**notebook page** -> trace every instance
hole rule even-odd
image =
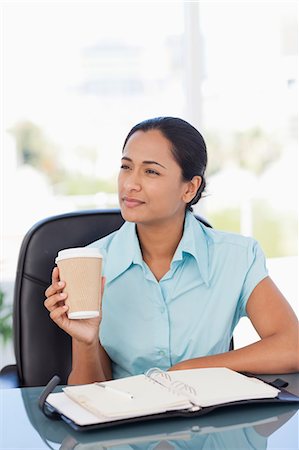
[[[127,416],[122,415],[113,417],[109,417],[102,415],[98,412],[94,414],[84,407],[77,402],[73,400],[63,392],[58,393],[51,393],[47,398],[47,403],[53,407],[62,414],[71,420],[78,425],[83,426],[104,423],[108,422],[115,421],[127,418],[132,417],[132,413]],[[139,412],[138,414],[134,414],[134,418],[135,417],[143,416],[144,414]]]
[[[108,418],[103,416],[102,418],[91,413],[70,398],[62,392],[58,393],[51,393],[47,398],[47,402],[62,414],[70,419],[77,424],[81,426],[102,423],[111,421]]]
[[[158,413],[172,410],[185,409],[192,406],[186,397],[180,395],[170,391],[164,387],[143,375],[139,375],[131,377],[99,383],[129,394],[134,398],[127,398],[109,390],[102,388],[96,384],[92,384],[77,386],[73,386],[64,388],[65,394],[95,415],[99,415],[99,417],[105,416],[109,418],[121,418],[134,417]]]
[[[169,372],[174,383],[178,380],[195,388],[196,392],[195,398],[197,402],[201,407],[205,407],[234,401],[255,399],[268,398],[275,398],[280,391],[277,389],[257,379],[248,377],[232,370],[225,368],[201,368],[199,369],[181,370]]]

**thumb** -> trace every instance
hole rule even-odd
[[[106,277],[102,277],[101,288],[101,297],[103,297],[104,289],[106,281]]]

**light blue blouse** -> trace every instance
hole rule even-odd
[[[191,212],[187,212],[185,222],[183,236],[175,252],[170,269],[159,282],[143,260],[136,232],[135,224],[126,222],[119,230],[89,245],[99,248],[103,255],[104,261],[103,273],[106,278],[106,285],[102,303],[103,317],[100,327],[100,341],[112,361],[113,378],[117,378],[142,373],[153,366],[165,369],[183,360],[227,351],[235,327],[242,316],[246,315],[246,303],[255,286],[268,275],[263,252],[258,244],[254,239],[211,229],[198,222]]]

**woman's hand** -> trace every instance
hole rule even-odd
[[[50,313],[50,317],[56,324],[73,338],[85,344],[92,344],[99,341],[99,327],[102,313],[101,302],[104,288],[105,280],[106,279],[102,278],[102,283],[100,303],[100,316],[95,318],[87,319],[74,319],[70,320],[67,315],[68,307],[65,303],[67,297],[67,293],[61,291],[65,286],[65,281],[60,280],[58,267],[54,267],[52,274],[52,284],[45,290],[46,299],[44,304]]]

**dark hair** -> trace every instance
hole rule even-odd
[[[140,122],[132,128],[126,138],[123,147],[123,151],[129,139],[135,132],[140,131],[159,130],[163,135],[172,145],[171,151],[176,161],[181,168],[182,172],[183,181],[190,181],[195,176],[200,176],[202,180],[201,184],[194,198],[187,204],[186,208],[192,211],[191,205],[196,204],[202,196],[206,183],[204,176],[207,164],[207,154],[205,141],[199,131],[186,121],[180,118],[168,117],[157,117]]]

